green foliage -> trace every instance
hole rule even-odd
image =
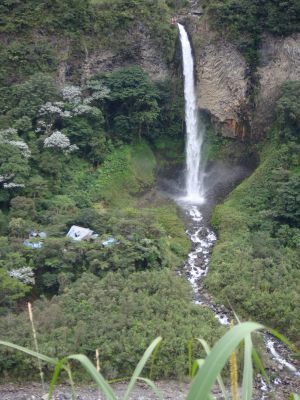
[[[281,87],[279,100],[277,101],[276,114],[276,119],[278,127],[280,131],[280,138],[287,141],[292,140],[299,142],[300,140],[300,99],[300,81],[286,81]]]
[[[10,142],[1,142],[0,138],[0,175],[1,179],[0,194],[0,203],[6,203],[14,192],[18,192],[25,184],[26,178],[28,178],[30,171],[29,163],[28,162],[28,158],[24,157],[20,148]],[[11,187],[5,187],[5,185],[14,185]]]
[[[25,294],[29,292],[30,288],[17,280],[9,276],[7,270],[4,268],[2,268],[2,260],[0,263],[0,314],[6,313],[8,309],[12,309],[12,307],[16,305],[16,300],[23,298]]]
[[[172,58],[174,50],[174,43],[176,36],[176,29],[170,23],[170,19],[171,15],[170,10],[164,1],[156,0],[151,1],[129,0],[93,0],[94,8],[97,17],[94,22],[94,29],[101,32],[103,36],[107,36],[113,47],[123,45],[123,50],[128,43],[128,34],[134,27],[139,26],[144,30],[149,31],[151,36],[161,48],[166,59],[170,61]],[[130,49],[127,50],[130,57]]]
[[[99,115],[91,121],[90,118],[75,117],[65,122],[65,127],[63,131],[71,140],[71,142],[76,144],[79,147],[80,153],[84,158],[88,159],[95,165],[99,165],[104,159],[108,149],[107,139],[104,132],[103,128],[103,124],[104,120],[101,112],[99,109]]]
[[[11,87],[12,93],[12,97],[10,102],[6,104],[4,111],[7,111],[13,118],[18,119],[26,116],[32,119],[36,118],[38,112],[41,106],[47,102],[55,100],[58,94],[57,87],[52,77],[41,73],[33,75],[25,82]]]
[[[154,367],[153,376],[182,376],[186,375],[187,359],[187,343],[190,337],[201,336],[213,343],[223,330],[220,326],[210,310],[192,305],[189,285],[170,271],[164,270],[133,273],[127,279],[116,273],[111,273],[101,280],[91,274],[85,274],[62,294],[51,301],[38,302],[35,306],[35,322],[38,332],[40,351],[49,355],[61,357],[71,352],[81,352],[92,357],[96,348],[101,349],[101,368],[106,377],[111,378],[126,376],[131,373],[151,338],[161,334],[165,340],[158,353]],[[17,317],[1,318],[0,335],[3,340],[8,339],[25,346],[30,346],[31,340],[27,334],[29,322],[24,321],[24,314]],[[15,365],[14,373],[27,375],[35,369],[34,362],[29,366],[20,362],[20,355],[8,353],[5,360],[0,357],[0,371],[4,371]],[[194,346],[194,357],[201,357],[200,347]]]
[[[204,154],[207,161],[216,161],[228,162],[232,165],[237,164],[242,164],[246,161],[254,158],[253,151],[253,145],[233,139],[222,136],[221,134],[217,132],[209,125],[207,125],[206,134],[204,142],[203,154]]]
[[[214,250],[211,262],[210,272],[205,281],[207,286],[216,296],[221,301],[225,302],[229,301],[232,307],[241,314],[254,317],[284,331],[295,341],[299,342],[300,320],[296,310],[299,299],[299,293],[298,288],[300,283],[299,266],[299,224],[299,176],[293,160],[299,159],[299,147],[292,143],[288,146],[278,144],[264,148],[263,161],[254,174],[233,191],[226,202],[215,209],[213,217],[213,223],[219,234],[219,239]]]
[[[108,126],[113,132],[116,137],[125,140],[131,140],[136,136],[141,137],[142,135],[151,136],[151,129],[159,114],[159,109],[157,101],[158,95],[155,85],[150,80],[146,73],[140,67],[135,66],[108,74],[99,79],[99,84],[101,84],[109,89],[109,93],[105,102],[105,106],[109,115]],[[95,78],[92,80],[95,82]]]
[[[168,6],[177,10],[186,6],[188,6],[188,0],[166,0],[166,2]]]
[[[258,49],[261,41],[262,33],[265,31],[278,35],[287,35],[299,31],[300,11],[300,4],[299,0],[289,0],[284,2],[271,0],[227,0],[223,1],[211,0],[207,0],[206,5],[216,28],[222,31],[226,31],[230,38],[236,41],[240,49],[245,55],[250,65],[254,67],[258,64]]]
[[[77,40],[79,36],[88,38],[97,37],[108,46],[112,46],[123,49],[130,39],[130,30],[140,25],[149,32],[151,36],[162,47],[163,53],[168,58],[172,57],[174,40],[176,36],[176,31],[169,22],[170,10],[164,1],[156,0],[150,2],[137,0],[67,0],[62,3],[58,0],[41,2],[37,0],[31,0],[26,2],[11,1],[2,3],[0,7],[1,18],[0,23],[0,32],[9,34],[13,33],[30,35],[33,31],[39,31],[46,35],[64,35]]]
[[[92,190],[94,200],[103,199],[110,204],[121,204],[129,201],[128,196],[136,194],[149,187],[154,183],[154,169],[156,164],[154,156],[148,145],[144,142],[139,142],[131,146],[124,146],[110,154],[105,160],[102,166],[97,172],[97,176],[95,184]],[[122,192],[122,197],[119,196]]]
[[[239,323],[234,327],[221,337],[211,350],[207,342],[203,339],[196,338],[196,341],[201,343],[207,354],[206,360],[200,359],[195,359],[193,367],[194,374],[190,389],[187,395],[187,400],[192,400],[196,399],[200,400],[213,398],[211,393],[214,383],[218,382],[221,389],[224,400],[228,399],[225,387],[221,377],[221,372],[232,354],[240,350],[240,344],[244,344],[244,362],[242,388],[242,400],[251,400],[253,392],[254,374],[253,364],[258,366],[261,373],[266,377],[266,372],[254,347],[252,341],[252,334],[264,328],[263,326],[252,322]],[[20,351],[24,354],[32,356],[38,360],[40,366],[42,361],[55,367],[51,382],[48,396],[49,400],[53,398],[54,389],[58,379],[61,370],[66,370],[71,383],[72,397],[76,397],[74,381],[69,361],[75,361],[79,362],[81,366],[96,383],[100,392],[103,393],[108,400],[116,400],[116,396],[110,384],[96,368],[92,362],[83,354],[75,354],[66,356],[60,359],[49,357],[26,348],[6,341],[0,341],[0,344],[6,348]],[[155,339],[146,350],[134,370],[131,377],[123,379],[129,381],[123,400],[128,400],[131,393],[138,380],[144,382],[152,389],[158,399],[163,400],[162,394],[151,379],[152,377],[151,373],[154,361],[163,338],[160,336]],[[300,354],[299,350],[295,349],[283,336],[274,330],[270,330],[272,334],[284,343],[297,354]],[[152,365],[150,371],[150,379],[142,377],[141,374],[150,358],[152,361]],[[294,393],[290,397],[291,400],[296,400],[300,397]],[[189,340],[189,349],[191,349],[190,344],[193,340]],[[189,350],[189,357],[193,356]]]
[[[13,40],[5,45],[0,43],[0,51],[2,63],[0,69],[0,82],[5,85],[9,85],[18,82],[21,77],[28,77],[35,72],[51,72],[55,70],[57,66],[57,62],[53,47],[47,43],[47,41],[42,39],[36,40],[32,40],[27,37],[26,39],[20,37],[18,40]]]

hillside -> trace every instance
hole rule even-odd
[[[219,306],[236,311],[241,317],[256,320],[281,331],[294,343],[299,345],[300,227],[300,39],[300,0],[277,1],[223,0],[186,1],[182,0],[25,0],[4,0],[0,6],[0,296],[0,338],[32,348],[32,334],[26,308],[27,301],[32,302],[41,352],[56,357],[79,352],[93,358],[96,347],[101,349],[101,369],[108,380],[130,375],[148,344],[160,334],[165,339],[150,373],[151,377],[184,379],[189,372],[187,344],[192,337],[203,337],[212,345],[225,331],[209,307],[200,307],[192,301],[194,295],[183,268],[195,245],[185,232],[190,221],[184,212],[165,192],[165,181],[182,192],[185,157],[184,146],[186,132],[182,64],[176,20],[185,24],[193,46],[197,102],[206,131],[203,154],[207,166],[204,181],[216,177],[208,186],[224,185],[204,211],[208,231],[212,226],[218,237],[209,264],[209,273],[201,284]],[[0,349],[0,379],[38,379],[37,363],[23,354]],[[224,195],[245,173],[234,179],[228,175],[240,169],[246,169],[249,176],[224,199]],[[203,358],[204,352],[198,343],[192,349],[192,357]],[[88,378],[77,371],[82,381]],[[217,200],[222,202],[211,210]]]

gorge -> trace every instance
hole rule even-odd
[[[179,205],[183,208],[190,219],[189,226],[187,233],[192,243],[192,250],[189,254],[188,259],[185,265],[185,270],[194,292],[194,302],[199,305],[208,307],[214,312],[216,317],[222,325],[229,325],[233,315],[223,305],[217,307],[212,298],[203,292],[203,280],[208,273],[209,259],[215,242],[217,238],[213,231],[209,228],[209,222],[205,220],[202,214],[201,205],[208,201],[205,197],[206,191],[204,185],[205,165],[202,159],[202,149],[205,133],[205,128],[203,124],[199,119],[199,111],[196,98],[196,90],[194,79],[195,74],[193,56],[191,45],[186,31],[183,25],[178,24],[181,42],[184,83],[185,105],[186,135],[186,166],[185,177],[186,197],[177,199]],[[274,359],[277,365],[277,371],[279,375],[268,387],[265,381],[261,377],[261,393],[262,399],[267,398],[265,393],[269,390],[274,390],[274,386],[282,384],[283,378],[280,373],[281,369],[285,367],[288,372],[297,380],[300,375],[300,371],[291,362],[286,360],[280,351],[292,359],[292,355],[280,342],[270,335],[265,334],[264,338],[265,344],[270,356]],[[213,183],[205,183],[209,186],[213,186]]]
[[[132,373],[147,345],[157,336],[164,336],[164,340],[150,373],[154,379],[186,380],[191,373],[188,356],[195,360],[205,356],[198,342],[188,352],[187,345],[195,337],[202,337],[212,346],[226,332],[232,309],[244,320],[253,320],[275,328],[299,348],[300,221],[299,214],[300,107],[299,33],[297,0],[256,2],[249,0],[107,0],[25,1],[10,0],[0,5],[0,312],[0,338],[32,349],[32,335],[25,303],[32,302],[40,351],[57,358],[74,353],[83,353],[93,360],[95,349],[100,349],[102,372],[106,379],[114,380]],[[270,335],[256,342],[279,400],[299,390],[297,372],[300,363]],[[38,380],[37,364],[27,356],[0,348],[0,380]],[[73,225],[93,233],[87,240],[74,241],[67,235]],[[259,399],[262,382],[259,377],[255,383]],[[76,375],[84,380],[83,372],[74,365]],[[47,380],[52,370],[44,365]]]

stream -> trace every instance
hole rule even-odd
[[[192,247],[184,267],[184,272],[193,289],[194,295],[194,303],[209,308],[214,312],[216,319],[223,325],[228,325],[233,317],[230,312],[223,305],[219,306],[214,303],[212,297],[207,294],[203,290],[203,281],[209,270],[209,266],[210,256],[217,238],[215,234],[209,226],[205,216],[206,210],[202,213],[201,206],[186,203],[179,201],[178,203],[186,215],[188,228],[186,232],[192,243]],[[271,391],[275,391],[278,386],[285,384],[288,375],[291,380],[297,380],[300,375],[300,371],[297,368],[291,361],[291,355],[287,347],[278,340],[269,334],[264,333],[264,340],[267,352],[276,365],[275,370],[275,376],[271,381],[270,388],[262,377],[259,377],[257,385],[261,393],[261,399],[268,399]]]
[[[185,181],[181,196],[177,201],[185,213],[188,228],[186,232],[192,243],[192,247],[184,267],[184,272],[193,289],[194,295],[194,302],[200,306],[207,307],[213,311],[215,316],[222,325],[229,325],[230,320],[233,319],[232,313],[223,306],[219,306],[214,303],[213,299],[203,288],[203,279],[208,273],[210,257],[214,244],[218,238],[209,226],[210,213],[217,198],[213,194],[214,202],[210,198],[212,194],[208,189],[213,186],[217,187],[227,182],[227,191],[229,182],[234,183],[235,174],[239,175],[239,171],[234,168],[217,168],[212,170],[210,176],[206,167],[202,149],[205,135],[205,126],[199,114],[199,105],[197,99],[195,76],[194,60],[192,48],[188,33],[183,25],[178,23],[178,27],[182,52],[182,58],[184,82],[185,114],[186,140],[186,150]],[[261,394],[259,399],[267,399],[276,386],[282,386],[287,383],[285,374],[288,372],[294,378],[298,378],[300,371],[290,362],[291,356],[285,347],[273,337],[268,334],[264,334],[265,347],[275,366],[274,371],[276,376],[271,381],[270,388],[261,376],[258,386]]]

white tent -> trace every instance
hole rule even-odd
[[[71,238],[74,240],[78,241],[90,239],[93,234],[93,231],[87,228],[83,228],[78,226],[73,225],[70,229],[68,233],[67,232],[67,237]]]

